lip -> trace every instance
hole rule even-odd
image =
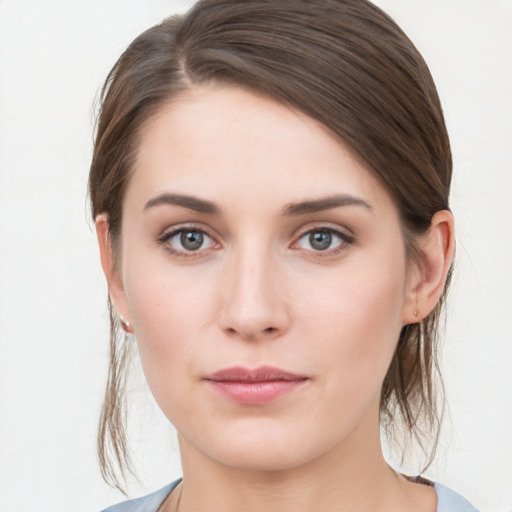
[[[269,366],[265,366],[254,369],[249,369],[241,367],[235,367],[223,369],[208,376],[204,379],[218,392],[222,395],[238,403],[248,405],[260,405],[272,402],[283,396],[301,388],[310,378],[303,375],[294,374],[278,368]]]

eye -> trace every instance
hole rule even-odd
[[[165,244],[166,248],[173,254],[185,256],[189,253],[197,253],[207,249],[216,247],[216,243],[210,236],[200,229],[194,228],[180,228],[163,234],[158,240],[160,243]]]
[[[298,248],[316,252],[330,252],[342,249],[353,242],[353,238],[346,234],[331,228],[317,228],[304,233],[294,245]]]

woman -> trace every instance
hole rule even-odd
[[[380,427],[395,435],[399,424],[425,447],[437,434],[439,413],[434,394],[436,339],[439,318],[450,277],[455,233],[448,201],[451,176],[451,153],[440,103],[428,68],[410,41],[389,17],[367,1],[206,0],[197,4],[186,16],[171,18],[140,35],[122,55],[105,84],[89,184],[102,264],[109,286],[111,313],[111,366],[100,430],[100,456],[105,477],[113,478],[113,467],[105,455],[111,447],[122,470],[128,463],[123,426],[122,394],[127,348],[117,336],[119,327],[135,337],[147,381],[160,408],[177,429],[184,478],[150,496],[107,509],[114,511],[294,510],[422,511],[475,510],[466,500],[439,484],[402,475],[389,467],[381,452]]]

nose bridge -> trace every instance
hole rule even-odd
[[[284,289],[280,286],[281,280],[278,263],[271,247],[248,237],[234,249],[229,259],[222,306],[221,319],[222,328],[232,333],[236,333],[243,338],[252,339],[276,335],[285,329],[288,321]]]

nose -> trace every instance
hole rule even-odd
[[[222,285],[222,302],[219,315],[220,328],[230,335],[245,340],[260,340],[277,338],[287,330],[290,321],[286,294],[286,287],[277,262],[273,261],[270,251],[256,251],[248,249],[232,256],[231,261],[227,266]]]

